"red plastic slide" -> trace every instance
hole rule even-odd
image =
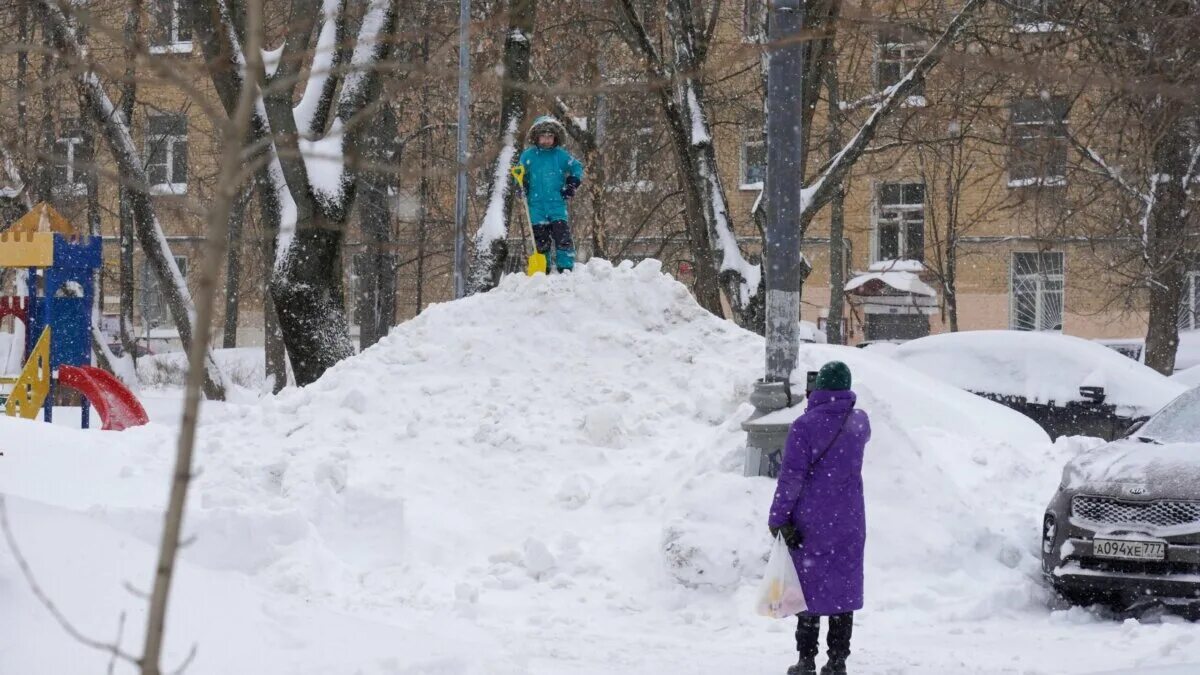
[[[103,424],[102,429],[119,431],[134,426],[145,425],[149,420],[146,411],[131,391],[115,377],[103,370],[89,366],[76,367],[63,365],[58,369],[58,383],[80,391],[94,407],[101,418]]]

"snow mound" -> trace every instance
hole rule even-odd
[[[265,378],[265,355],[262,347],[242,347],[244,348],[216,349],[211,352],[230,383],[257,392],[265,392],[270,390]],[[139,382],[144,386],[157,387],[181,387],[185,385],[188,365],[186,352],[176,351],[152,355],[140,358],[137,363],[137,373]]]
[[[940,334],[906,342],[893,352],[894,359],[943,381],[966,390],[1024,397],[1032,403],[1083,401],[1079,391],[1080,386],[1102,386],[1105,390],[1107,403],[1116,404],[1118,414],[1137,417],[1152,414],[1186,389],[1155,371],[1095,342],[1054,333],[1019,331],[989,330]]]
[[[594,259],[568,276],[508,276],[492,292],[431,307],[312,385],[249,404],[206,405],[202,413],[183,564],[173,605],[166,662],[179,663],[195,640],[200,650],[188,673],[552,673],[771,672],[790,656],[790,625],[754,616],[753,599],[769,545],[765,524],[774,481],[743,477],[745,401],[762,368],[763,340],[699,308],[683,285],[663,274],[657,260],[616,265]],[[847,361],[874,429],[865,471],[868,510],[867,597],[855,659],[869,672],[908,664],[932,672],[960,672],[991,634],[1006,645],[1067,643],[1040,603],[1037,554],[1040,513],[1076,443],[1054,444],[1028,419],[878,355],[844,346],[804,345],[794,382],[832,358]],[[44,586],[91,635],[112,636],[121,610],[140,627],[143,601],[121,589],[149,583],[176,430],[160,421],[115,435],[0,418],[5,455],[0,492],[12,496],[14,526]],[[0,552],[0,624],[17,627],[11,650],[0,652],[0,672],[98,672],[108,660],[69,641],[26,591],[13,562]],[[1130,641],[1083,655],[1072,649],[1023,664],[1063,672],[1120,665]],[[997,647],[996,670],[1013,667],[1013,656]],[[126,629],[123,645],[136,653],[141,632]],[[1161,654],[1158,640],[1141,653]]]
[[[1200,364],[1174,373],[1170,379],[1175,382],[1179,383],[1189,388],[1200,386]]]

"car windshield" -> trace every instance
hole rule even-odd
[[[1175,399],[1153,417],[1142,427],[1133,433],[1133,437],[1149,442],[1168,443],[1189,443],[1200,442],[1200,388],[1194,388]]]

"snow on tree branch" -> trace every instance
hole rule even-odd
[[[317,136],[325,132],[323,121],[332,105],[332,91],[327,91],[326,85],[333,75],[335,56],[337,52],[337,40],[339,17],[344,10],[344,0],[324,0],[319,16],[320,27],[317,42],[313,50],[313,61],[302,97],[295,107],[293,112],[297,129],[310,136]],[[322,120],[322,124],[318,127],[313,123]],[[320,115],[322,107],[327,111]]]
[[[509,170],[513,163],[517,145],[516,138],[518,119],[512,118],[504,132],[502,146],[495,162],[493,177],[493,185],[485,215],[477,234],[476,250],[486,250],[493,241],[504,238],[506,234],[505,206],[510,185]]]
[[[873,111],[865,123],[844,147],[832,158],[828,169],[801,191],[802,221],[810,218],[831,199],[838,186],[875,135],[880,124],[907,99],[908,95],[940,61],[945,50],[955,41],[972,18],[985,4],[987,0],[968,0],[944,31],[910,71],[903,76],[898,82],[887,89],[884,99]]]

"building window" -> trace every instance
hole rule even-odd
[[[1017,330],[1062,330],[1063,322],[1064,254],[1060,252],[1015,252],[1012,256],[1010,286],[1010,328]]]
[[[1067,145],[1065,130],[1067,111],[1067,101],[1061,97],[1019,99],[1010,105],[1010,143],[1008,161],[1008,186],[1013,187],[1036,186],[1061,186],[1066,184],[1066,169]]]
[[[741,163],[740,188],[749,190],[754,189],[762,189],[765,180],[766,166],[766,149],[765,134],[761,128],[754,128],[743,132],[741,148]]]
[[[65,197],[77,197],[86,195],[87,187],[84,168],[79,165],[82,148],[83,140],[78,118],[66,118],[61,121],[58,137],[54,140],[53,175],[52,185],[55,195]]]
[[[743,36],[747,42],[766,42],[767,32],[767,0],[743,0]]]
[[[1063,25],[1053,20],[1060,8],[1061,0],[1008,0],[1012,11],[1013,32],[1038,33],[1058,31],[1066,29]]]
[[[1200,271],[1193,271],[1186,274],[1181,301],[1179,324],[1179,330],[1200,330]]]
[[[876,251],[875,260],[893,260],[904,259],[922,261],[924,251],[924,183],[895,183],[879,185],[878,194],[878,213],[876,223]]]
[[[173,322],[170,312],[166,294],[147,259],[142,266],[142,292],[139,307],[143,326],[147,330],[161,326],[172,326]],[[174,256],[175,261],[185,282],[188,276],[188,259],[183,256]]]
[[[614,183],[614,190],[625,192],[645,192],[653,189],[654,159],[657,144],[655,130],[651,127],[642,127],[629,137],[627,143],[617,148],[617,164],[627,166],[625,178]]]
[[[149,116],[147,145],[149,160],[147,168],[147,177],[153,194],[183,194],[187,192],[188,172],[188,151],[187,116],[182,114],[162,114]]]
[[[911,29],[899,26],[889,26],[880,30],[878,34],[877,74],[878,88],[881,90],[895,85],[909,72],[924,55],[926,51],[926,43]],[[909,95],[906,104],[912,106],[924,106],[924,82],[918,82]]]
[[[190,53],[192,49],[192,30],[190,18],[187,13],[190,0],[152,0],[151,8],[153,23],[150,49],[151,53]]]

